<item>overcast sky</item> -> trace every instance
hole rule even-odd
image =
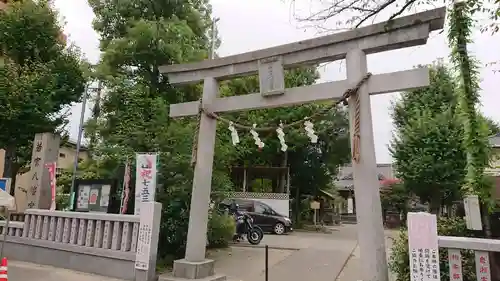
[[[222,56],[230,55],[311,38],[319,36],[317,28],[308,28],[296,20],[297,17],[306,16],[310,11],[310,0],[297,0],[298,4],[294,7],[282,0],[212,0],[214,15],[220,18],[218,28],[222,43],[217,52]],[[368,70],[375,74],[409,69],[416,65],[431,63],[440,57],[447,60],[449,49],[446,40],[446,33],[433,32],[426,45],[372,55],[368,56]],[[93,31],[91,23],[94,16],[86,0],[54,0],[55,4],[63,18],[65,32],[68,36],[69,40],[79,46],[90,61],[95,63],[99,60],[98,35]],[[392,124],[389,114],[390,102],[398,97],[397,93],[375,96],[371,98],[373,125],[377,163],[387,163],[391,161],[387,146],[391,138]],[[492,67],[482,67],[481,72],[481,111],[487,116],[500,122],[500,96],[495,89],[495,80],[500,78],[499,74],[494,74]],[[500,35],[492,36],[476,32],[474,36],[474,43],[468,48],[484,64],[500,60],[500,53],[494,50],[493,46],[500,46]],[[341,62],[335,62],[321,68],[321,81],[328,81],[345,79],[345,64]],[[71,119],[71,137],[76,140],[78,128],[78,122],[81,110],[81,105],[75,105]],[[88,108],[85,115],[90,116]]]

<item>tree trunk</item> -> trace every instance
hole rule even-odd
[[[439,195],[435,195],[431,198],[429,207],[430,209],[430,213],[435,214],[438,218],[440,214],[441,200]]]
[[[15,175],[13,178],[12,175],[14,171],[14,161],[16,157],[16,149],[15,145],[10,145],[5,148],[4,164],[3,177],[9,177],[13,180],[11,180],[10,194],[14,196],[15,186]]]
[[[300,191],[298,185],[296,188],[295,201],[296,199],[295,210],[295,218],[296,224],[300,224]]]
[[[286,182],[287,178],[287,173],[282,173],[280,172],[279,191],[279,193],[284,193],[285,191]],[[285,151],[283,155],[281,166],[282,167],[287,167],[288,157],[288,151]]]
[[[102,83],[101,79],[100,81],[99,79],[96,94],[95,102],[92,114],[93,115],[92,117],[96,123],[97,125],[97,121],[100,116],[101,109],[100,105],[101,101]],[[93,152],[94,154],[94,150],[97,145],[97,132],[95,129],[90,138],[89,147],[92,149],[89,149],[89,153],[92,155]]]
[[[21,167],[20,166],[18,163],[12,163],[12,168],[10,193],[13,197],[15,195],[16,183],[17,176]]]

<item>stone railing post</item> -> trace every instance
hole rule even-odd
[[[140,209],[140,223],[137,244],[135,267],[135,281],[151,281],[156,280],[156,265],[158,245],[159,235],[159,230],[161,218],[161,211],[162,207],[161,203],[155,202],[142,202]]]

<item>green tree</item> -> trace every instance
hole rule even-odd
[[[464,130],[464,145],[467,155],[467,173],[464,187],[464,192],[470,194],[478,194],[485,200],[490,200],[490,187],[486,182],[484,170],[489,165],[490,159],[490,148],[488,137],[491,131],[486,126],[483,119],[479,118],[479,114],[476,107],[479,103],[479,74],[477,64],[474,57],[470,56],[467,50],[467,44],[471,42],[472,26],[474,22],[472,16],[475,12],[472,3],[455,3],[450,15],[450,27],[448,33],[448,40],[452,48],[451,58],[459,77],[458,92],[458,97]]]
[[[168,117],[169,104],[199,99],[201,91],[199,86],[172,88],[166,76],[160,74],[158,67],[165,64],[178,63],[206,58],[209,41],[207,37],[208,28],[211,24],[210,15],[210,7],[206,1],[196,1],[179,5],[162,1],[151,1],[131,0],[118,3],[114,1],[89,1],[96,15],[94,27],[102,38],[100,46],[103,53],[95,74],[105,87],[100,106],[100,116],[87,124],[86,132],[98,137],[95,147],[93,164],[102,175],[116,177],[118,173],[126,159],[134,159],[136,152],[158,151],[160,155],[157,195],[156,199],[163,204],[163,210],[160,234],[159,258],[169,260],[183,256],[188,224],[190,195],[192,186],[191,151],[195,128],[194,119],[183,119],[173,120]],[[227,175],[227,157],[225,153],[228,143],[217,142],[216,155],[212,187],[216,191],[230,190],[232,185]],[[225,220],[219,216],[212,216],[209,239],[216,244],[221,244],[217,236],[226,240],[228,232],[221,230]],[[132,172],[131,185],[134,189],[135,178]],[[212,220],[222,219],[218,224]],[[232,224],[225,227],[231,230]]]
[[[383,218],[385,218],[385,214],[389,211],[394,211],[398,213],[398,214],[405,213],[408,208],[408,204],[410,199],[410,195],[405,187],[403,183],[396,183],[385,187],[381,189],[381,194],[380,198],[381,198],[382,209],[384,214]]]
[[[97,16],[93,26],[102,38],[100,46],[103,53],[95,74],[105,87],[100,106],[100,116],[87,124],[86,132],[98,137],[93,154],[96,171],[108,170],[107,175],[127,159],[133,159],[135,152],[155,151],[160,153],[160,161],[157,198],[163,205],[159,257],[169,259],[183,254],[187,232],[190,196],[192,185],[191,152],[196,123],[196,118],[169,119],[168,110],[170,104],[200,99],[201,89],[200,85],[173,88],[165,75],[160,74],[158,66],[204,59],[207,55],[210,44],[211,9],[206,0],[174,5],[164,1],[138,0],[121,1],[119,5],[113,0],[100,1],[90,0],[90,4]],[[264,136],[267,146],[262,153],[257,152],[251,137],[242,137],[242,143],[236,148],[232,146],[226,124],[219,123],[213,172],[212,191],[219,192],[231,190],[233,186],[228,174],[228,167],[246,159],[260,159],[254,162],[270,164],[280,161],[275,135]],[[228,117],[238,122],[276,125],[280,120],[287,122],[303,118],[322,106],[311,105],[302,107],[238,114],[232,114]],[[258,91],[258,84],[255,76],[221,83],[221,95],[243,94]],[[314,67],[287,71],[286,85],[293,86],[312,84],[318,76]],[[345,138],[346,129],[336,129],[346,122],[343,112],[334,111],[335,122],[317,126],[331,129],[321,134],[320,139],[325,142],[330,138]],[[314,152],[309,145],[309,155],[321,155],[324,160],[318,166],[331,167],[343,161],[329,159],[326,150],[333,151],[334,142],[320,145],[324,152]],[[308,142],[301,127],[287,133],[287,140],[291,144],[291,151]],[[331,131],[338,132],[341,137],[330,136]],[[217,240],[211,233],[210,239]],[[211,222],[212,227],[218,224]]]
[[[458,84],[446,66],[438,65],[431,69],[431,83],[429,87],[403,94],[401,99],[394,104],[392,114],[396,131],[395,136],[390,147],[390,151],[395,160],[397,174],[409,191],[419,196],[422,201],[430,203],[431,211],[438,212],[441,205],[450,203],[461,198],[461,188],[466,175],[467,157],[466,148],[463,140],[465,132],[463,127],[459,96],[456,91]],[[478,114],[479,122],[484,132],[492,132],[496,129],[492,120]],[[482,141],[488,140],[484,137]]]
[[[486,118],[481,115],[478,117],[484,119],[480,122],[484,122],[485,123],[487,128],[488,128],[488,135],[491,136],[500,133],[500,127],[499,123],[494,120],[490,119],[491,118]]]
[[[15,179],[15,175],[31,160],[31,144],[35,134],[45,132],[64,132],[63,127],[67,121],[66,116],[63,111],[68,105],[79,100],[84,89],[85,80],[83,72],[83,65],[80,55],[74,47],[67,47],[61,39],[61,29],[57,22],[57,16],[51,9],[46,1],[28,1],[11,2],[6,10],[0,11],[0,79],[0,109],[3,113],[0,119],[0,147],[6,150],[5,159],[4,176]],[[11,183],[14,187],[15,180]]]
[[[458,101],[455,92],[455,82],[448,69],[441,64],[431,69],[431,83],[429,87],[402,94],[401,99],[394,104],[392,116],[394,120],[395,134],[390,146],[390,152],[394,158],[397,177],[401,179],[408,190],[418,196],[424,202],[428,202],[432,212],[437,213],[443,202],[449,203],[459,198],[459,192],[465,173],[466,157],[462,143],[463,129],[457,114]]]

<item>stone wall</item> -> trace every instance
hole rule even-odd
[[[0,227],[2,235],[7,235],[4,251],[5,256],[12,259],[97,274],[110,277],[136,281],[149,281],[154,279],[155,273],[155,266],[161,211],[161,204],[152,201],[150,206],[143,206],[152,210],[148,216],[120,215],[115,214],[67,212],[30,209],[24,213],[24,222],[11,221],[6,228],[6,221],[0,221]],[[150,260],[150,263],[142,263],[138,269],[137,260]],[[145,229],[148,235],[142,234]]]

